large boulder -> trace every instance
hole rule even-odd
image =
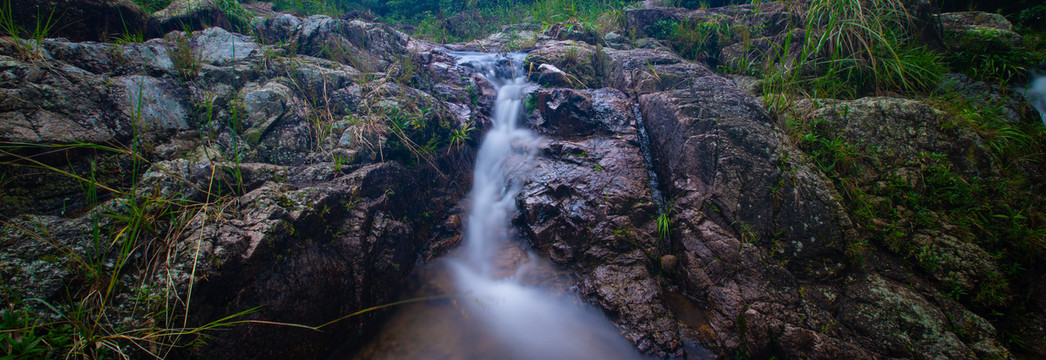
[[[250,28],[249,22],[250,18],[249,14],[237,1],[219,0],[173,0],[166,8],[156,11],[151,15],[151,19],[155,22],[162,33],[177,30],[187,30],[191,31],[200,30],[214,26],[220,27],[230,31],[247,32]]]
[[[757,242],[774,242],[780,251],[793,259],[836,258],[838,253],[846,248],[845,239],[855,239],[849,232],[850,220],[818,172],[802,161],[802,155],[788,144],[787,140],[755,98],[737,89],[726,79],[713,75],[693,79],[693,88],[642,95],[640,99],[644,121],[650,133],[659,174],[664,179],[667,195],[679,204],[682,212],[698,212],[717,220],[722,227],[732,229],[738,237]]]
[[[350,65],[364,72],[384,71],[392,64],[405,58],[409,58],[406,49],[409,39],[406,35],[384,24],[376,23],[366,23],[359,20],[348,21],[321,15],[310,16],[304,19],[293,18],[285,15],[269,19],[258,19],[253,26],[254,30],[266,44],[286,43],[291,45],[301,54],[329,59]]]
[[[1009,357],[1009,352],[998,342],[994,327],[939,292],[930,281],[910,277],[910,267],[889,254],[868,249],[867,235],[858,232],[834,184],[803,154],[756,100],[722,77],[697,73],[680,84],[682,89],[640,94],[639,101],[670,209],[673,242],[679,258],[679,280],[689,295],[706,302],[709,332],[694,334],[701,343],[714,343],[721,354],[776,355],[792,358],[861,358],[939,356],[954,358]],[[920,130],[933,122],[893,115],[867,116],[868,121],[878,124],[883,117],[899,119],[898,128],[916,127],[895,132],[908,145],[913,137],[935,137],[933,132]],[[958,262],[991,260],[959,245],[952,248],[958,263],[947,270],[955,274],[977,274]],[[894,135],[880,125],[866,127],[860,138],[887,141]],[[892,309],[887,313],[868,313],[871,306]],[[868,111],[900,111],[895,108],[871,106]],[[905,329],[904,338],[898,338],[899,329]]]
[[[953,48],[969,47],[971,43],[986,43],[993,46],[1006,47],[1020,46],[1022,41],[1021,36],[1013,31],[1012,25],[1006,18],[999,14],[977,11],[955,12],[939,14],[939,17],[946,45]]]
[[[8,148],[5,157],[20,161],[4,162],[3,172],[9,175],[5,190],[0,196],[0,216],[6,217],[21,213],[61,215],[76,212],[87,204],[81,179],[94,178],[100,185],[102,197],[106,197],[104,187],[130,183],[132,173],[124,169],[135,155],[150,156],[149,151],[195,126],[190,119],[184,90],[166,75],[170,61],[162,44],[156,41],[143,44],[116,45],[45,40],[41,45],[37,59],[25,59],[11,40],[0,40],[0,84],[5,100],[0,102],[0,142],[19,144]],[[82,143],[97,144],[104,149],[129,149],[137,145],[138,155],[126,151],[101,151],[110,156],[99,156],[97,151],[81,146],[69,146]],[[50,169],[54,168],[76,176],[72,177]],[[55,146],[67,146],[56,151]]]
[[[670,313],[664,304],[665,294],[657,278],[661,272],[660,258],[665,249],[658,235],[657,210],[640,146],[632,101],[617,89],[579,90],[556,88],[538,90],[531,95],[533,108],[527,117],[529,126],[548,136],[539,147],[541,151],[530,174],[531,179],[519,194],[520,216],[516,221],[522,234],[554,262],[571,266],[579,274],[579,293],[605,310],[625,335],[640,351],[663,357],[682,355],[678,325],[662,315]]]
[[[187,281],[193,271],[194,259],[206,259],[195,267],[195,277],[208,279],[193,286],[193,302],[189,304],[191,322],[199,325],[251,308],[261,308],[243,318],[314,326],[318,326],[365,308],[392,302],[413,266],[419,241],[414,221],[419,215],[412,204],[419,189],[413,179],[418,177],[397,164],[374,164],[343,176],[333,177],[331,172],[315,185],[299,187],[285,183],[268,182],[244,195],[230,216],[214,222],[202,214],[190,222],[187,238],[178,243],[178,258],[167,271],[180,281]],[[345,340],[345,335],[359,332],[376,314],[368,314],[325,326],[322,331],[257,324],[247,324],[216,333],[197,356],[237,359],[272,358],[313,358],[328,355]]]

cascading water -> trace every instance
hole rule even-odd
[[[600,311],[584,303],[570,289],[574,281],[569,273],[528,252],[527,245],[516,239],[511,220],[517,211],[516,198],[525,184],[542,139],[519,125],[523,113],[522,98],[529,87],[535,86],[527,80],[521,67],[524,54],[495,55],[479,53],[451,52],[460,65],[472,68],[487,79],[498,91],[492,116],[493,122],[478,151],[464,234],[464,246],[440,263],[421,267],[409,298],[442,299],[415,302],[399,307],[372,338],[350,356],[335,354],[331,358],[381,359],[640,359],[640,355]]]
[[[1042,73],[1038,73],[1033,75],[1032,79],[1027,86],[1022,92],[1027,100],[1039,113],[1045,126],[1046,124],[1046,74]]]
[[[521,359],[627,359],[638,358],[636,351],[607,319],[596,310],[568,297],[558,296],[542,288],[520,282],[543,265],[537,257],[531,255],[514,269],[504,269],[496,260],[495,251],[514,239],[510,219],[516,211],[515,199],[525,181],[527,167],[535,155],[540,139],[517,123],[523,114],[522,98],[527,87],[534,86],[525,77],[521,67],[523,54],[510,55],[507,59],[488,54],[468,53],[454,53],[460,64],[467,64],[481,71],[497,90],[492,127],[486,135],[478,152],[471,194],[471,207],[466,226],[464,257],[450,262],[458,291],[467,310],[503,344],[506,357]]]

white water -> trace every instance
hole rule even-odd
[[[527,87],[533,86],[526,78],[520,66],[522,54],[500,57],[490,54],[468,53],[453,53],[460,61],[479,70],[497,89],[492,128],[487,133],[478,152],[471,194],[471,206],[466,225],[464,257],[450,262],[456,286],[469,316],[475,319],[504,345],[506,358],[529,359],[632,359],[640,357],[633,347],[603,315],[592,307],[580,303],[576,297],[558,296],[541,287],[522,284],[522,279],[535,276],[534,270],[542,266],[534,255],[515,269],[504,269],[504,264],[497,263],[496,250],[504,248],[504,243],[515,240],[510,220],[517,211],[515,199],[526,180],[526,175],[534,158],[540,139],[519,124],[522,113],[522,97]],[[515,62],[506,67],[505,60]]]
[[[1045,126],[1046,124],[1046,74],[1035,74],[1032,80],[1023,92],[1026,98],[1031,105],[1038,110],[1038,111]]]

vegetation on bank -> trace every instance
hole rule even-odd
[[[854,219],[872,235],[848,245],[846,251],[857,264],[869,246],[882,246],[930,274],[941,268],[940,257],[932,246],[912,240],[918,230],[943,230],[985,249],[1001,266],[1002,273],[993,274],[971,291],[944,280],[939,285],[945,293],[996,319],[1019,321],[1027,298],[1022,295],[1046,251],[1046,201],[1040,176],[1027,169],[1041,166],[1046,153],[1046,133],[1040,123],[1006,121],[1003,101],[992,96],[951,92],[938,86],[950,71],[1005,89],[1020,83],[1046,52],[1045,5],[1033,6],[1011,16],[1024,38],[1025,48],[1006,47],[990,38],[969,39],[961,52],[948,51],[920,37],[919,20],[895,0],[878,0],[873,2],[812,0],[793,27],[819,36],[801,37],[790,34],[761,58],[719,59],[722,48],[734,44],[755,48],[758,29],[733,26],[722,20],[665,20],[649,32],[686,58],[708,62],[722,72],[761,77],[760,91],[770,110],[780,116],[794,141],[836,185]],[[241,186],[238,150],[224,158],[229,168],[216,172],[205,199],[190,201],[163,199],[141,191],[135,183],[115,185],[98,178],[98,162],[79,169],[54,168],[20,154],[28,145],[7,143],[0,150],[5,165],[33,167],[64,174],[82,183],[90,218],[90,252],[74,251],[60,240],[41,236],[63,256],[74,258],[75,286],[67,290],[68,305],[50,304],[37,299],[7,301],[15,310],[3,312],[0,347],[18,358],[78,357],[107,359],[135,350],[161,357],[176,346],[191,345],[201,331],[233,322],[229,317],[201,327],[187,328],[168,302],[174,289],[128,288],[122,277],[164,261],[158,240],[172,238],[192,217],[216,217]],[[820,119],[804,118],[789,111],[791,102],[799,98],[852,99],[874,94],[899,94],[934,104],[954,119],[941,127],[969,129],[988,145],[996,174],[974,175],[958,173],[941,154],[926,153],[919,159],[915,184],[889,173],[879,188],[857,183],[858,161],[869,161],[869,150],[840,136]],[[527,22],[545,30],[558,25],[600,33],[625,32],[624,11],[633,2],[606,0],[336,1],[275,0],[277,11],[338,16],[354,11],[375,16],[394,25],[411,26],[416,37],[441,42],[466,41],[484,37],[508,25]],[[420,101],[400,107],[372,107],[363,115],[348,121],[368,125],[367,117],[378,118],[393,135],[391,157],[414,163],[426,162],[437,147],[467,143],[473,128],[455,129],[441,121],[436,131],[424,128],[435,115]],[[35,146],[34,152],[88,150],[119,157],[121,164],[130,164],[130,178],[139,177],[149,165],[138,142],[123,148],[84,144]],[[0,16],[0,29],[24,46],[25,57],[36,53],[53,24],[45,20],[35,29],[16,28],[11,19]],[[199,60],[186,47],[171,54],[187,82],[199,72]],[[398,83],[412,87],[419,82],[412,63],[406,59],[398,68]],[[315,112],[313,121],[318,143],[332,124],[323,112]],[[164,8],[169,0],[135,0],[149,12]],[[49,319],[27,311],[28,301],[52,310]],[[248,143],[251,139],[232,123],[232,137]],[[675,4],[698,9],[709,5],[699,1],[680,1]],[[199,105],[199,114],[214,115],[214,102]],[[122,323],[117,315],[136,314],[140,323]],[[659,236],[667,236],[669,223],[658,218]],[[116,294],[127,291],[139,295],[130,299],[116,299]],[[103,198],[121,199],[101,208]],[[360,82],[376,81],[364,74]],[[637,34],[620,34],[634,41]]]

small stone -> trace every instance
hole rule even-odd
[[[669,274],[674,274],[679,264],[678,258],[674,255],[665,255],[661,257],[661,264],[662,270]]]

